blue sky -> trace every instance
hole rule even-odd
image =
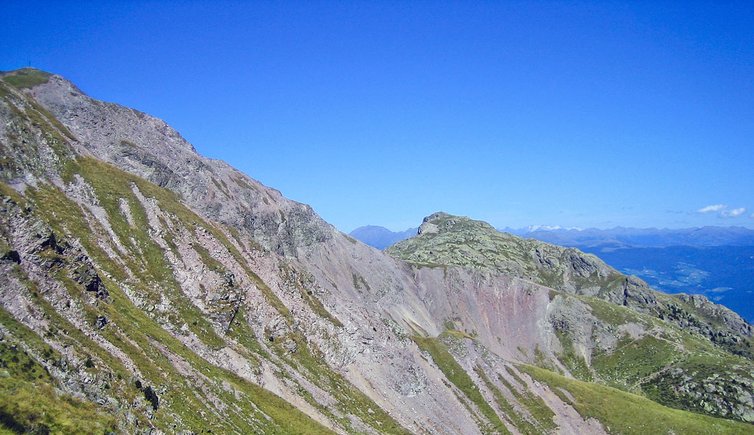
[[[5,0],[0,8],[0,70],[30,65],[66,76],[93,97],[132,106],[167,120],[205,155],[224,160],[289,197],[312,205],[324,218],[345,232],[364,224],[380,224],[395,230],[416,226],[424,215],[440,210],[486,220],[499,227],[543,224],[581,227],[737,225],[754,227],[754,5],[748,2],[368,2],[42,2]]]

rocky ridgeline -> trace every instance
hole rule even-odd
[[[176,131],[161,120],[136,110],[92,99],[67,80],[53,74],[47,82],[29,89],[29,94],[77,138],[71,144],[75,151],[83,155],[91,155],[179,194],[187,205],[213,220],[241,228],[249,232],[266,248],[285,255],[295,255],[296,249],[332,237],[333,228],[318,217],[309,206],[285,199],[279,192],[264,186],[221,161],[203,157]]]
[[[387,249],[389,254],[406,261],[421,265],[452,265],[497,272],[529,280],[562,292],[595,297],[630,308],[638,312],[649,314],[705,337],[727,350],[751,359],[754,354],[751,347],[752,327],[736,313],[699,295],[683,295],[672,296],[653,290],[638,278],[621,274],[593,255],[584,253],[574,248],[566,248],[501,232],[484,222],[439,212],[424,218],[417,237],[402,241]]]
[[[162,433],[188,432],[255,433],[658,433],[747,433],[752,416],[752,364],[746,353],[751,327],[721,307],[699,298],[674,298],[651,291],[640,281],[622,276],[591,255],[494,232],[488,224],[443,214],[427,217],[419,235],[382,254],[338,232],[305,205],[293,202],[219,161],[203,158],[175,130],[149,115],[114,104],[95,101],[62,77],[28,69],[1,75],[0,94],[0,425],[15,431]],[[658,403],[696,412],[676,411]]]
[[[752,358],[752,327],[736,313],[699,295],[668,295],[651,289],[640,279],[620,274],[596,257],[573,248],[565,248],[500,232],[487,223],[440,212],[424,218],[417,237],[399,242],[386,250],[389,254],[421,267],[455,266],[515,276],[556,290],[548,313],[549,323],[561,346],[554,351],[556,360],[574,376],[587,380],[600,380],[630,390],[649,394],[658,401],[701,411],[751,420],[754,382]],[[619,349],[618,344],[633,346],[637,351],[631,356],[637,359],[647,358],[640,350],[655,352],[658,359],[643,369],[642,376],[614,373],[614,367],[607,368],[601,365]],[[714,368],[713,358],[698,366],[695,353],[707,353],[696,345],[684,346],[683,338],[672,331],[683,331],[704,339],[717,347],[721,365]],[[640,316],[615,311],[615,306],[626,307]],[[651,334],[660,334],[665,342],[651,343]],[[652,318],[661,320],[673,327],[666,330]],[[727,353],[744,357],[730,360]],[[641,364],[626,357],[626,364]],[[717,394],[727,387],[729,394]],[[673,391],[661,393],[662,388]]]

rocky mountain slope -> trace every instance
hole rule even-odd
[[[388,253],[420,266],[454,265],[487,273],[499,273],[524,279],[551,288],[547,319],[557,340],[551,348],[553,361],[539,361],[583,380],[594,380],[651,397],[661,403],[724,415],[751,415],[752,383],[752,327],[737,314],[700,296],[668,295],[653,290],[640,280],[622,275],[594,256],[571,248],[564,248],[499,232],[486,223],[443,213],[436,213],[424,219],[418,237],[400,242],[388,249]],[[714,398],[705,393],[718,388],[736,390],[731,396]],[[729,413],[725,409],[738,409]]]
[[[0,87],[0,426],[11,431],[107,432],[328,433],[750,433],[753,421],[751,327],[728,311],[703,299],[664,296],[578,252],[512,239],[506,265],[466,251],[476,240],[455,240],[463,260],[419,245],[457,232],[446,222],[462,220],[444,215],[429,218],[410,249],[391,257],[336,231],[306,206],[289,200],[224,163],[201,157],[177,132],[158,119],[132,109],[92,99],[62,77],[27,69],[3,74]],[[485,240],[475,251],[495,250],[495,241]]]
[[[543,227],[498,229],[505,233],[561,246],[573,247],[585,252],[594,254],[622,273],[636,276],[644,280],[653,288],[668,293],[700,294],[735,311],[750,323],[754,320],[754,307],[750,302],[754,287],[754,230],[738,227],[711,227],[676,229],[632,228],[594,229],[570,229]],[[378,249],[385,249],[393,244],[416,235],[418,227],[401,232],[392,232],[382,227],[372,225],[358,228],[350,233],[352,237]]]
[[[440,212],[427,217],[419,229],[420,236],[393,245],[386,251],[391,255],[419,265],[452,265],[495,272],[526,279],[562,292],[599,298],[641,313],[649,314],[701,335],[731,352],[751,359],[754,355],[751,344],[752,327],[737,314],[721,306],[710,303],[704,296],[686,296],[672,297],[650,289],[642,280],[621,274],[596,257],[573,248],[565,248],[531,239],[525,239],[497,231],[487,223],[450,215]]]

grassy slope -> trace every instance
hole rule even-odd
[[[46,83],[51,75],[49,73],[31,68],[24,68],[15,71],[4,76],[2,80],[11,85],[19,89],[28,88],[41,84]]]
[[[459,216],[442,215],[430,221],[440,227],[439,233],[426,233],[397,243],[385,250],[390,255],[418,265],[451,265],[495,271],[525,278],[553,288],[562,288],[568,280],[566,266],[569,251],[578,252],[572,249],[555,246],[531,239],[526,239],[498,231],[487,223]],[[539,256],[553,261],[547,266],[537,265]],[[592,255],[579,252],[580,257],[598,261]]]
[[[37,362],[24,347],[29,346],[43,349],[43,355],[50,359],[59,360],[60,355],[44,344],[35,333],[18,322],[0,307],[0,324],[7,334],[0,339],[0,428],[5,428],[12,432],[35,432],[39,433],[56,432],[92,434],[115,430],[115,420],[101,409],[92,404],[61,393],[54,388],[55,382],[44,367]]]
[[[629,323],[640,323],[655,333],[633,340],[628,334],[620,337],[616,349],[610,352],[597,350],[592,354],[591,367],[600,380],[611,386],[627,391],[642,394],[667,406],[726,417],[727,407],[722,407],[716,410],[704,404],[704,400],[692,399],[691,394],[680,392],[678,388],[683,380],[692,394],[704,392],[704,384],[716,383],[731,390],[726,395],[730,403],[737,403],[740,392],[744,392],[749,388],[739,382],[754,377],[754,365],[750,359],[728,353],[706,340],[649,316],[640,314],[598,299],[581,297],[590,305],[593,314],[599,319],[615,327]],[[590,380],[588,376],[579,376],[579,372],[572,372],[582,380]],[[729,389],[734,385],[739,385],[739,391]],[[560,342],[569,342],[567,337]]]
[[[130,228],[117,210],[117,198],[128,198],[132,212],[143,228],[147,228],[146,217],[139,217],[139,207],[129,187],[132,182],[148,197],[157,199],[161,208],[177,217],[182,224],[201,227],[221,241],[241,265],[245,266],[242,256],[228,241],[220,231],[183,207],[173,194],[138,178],[125,173],[109,165],[90,159],[80,159],[72,169],[81,173],[91,184],[97,186],[99,202],[109,211],[110,222],[115,224],[117,233],[134,236],[134,229]],[[404,429],[369,398],[321,361],[314,357],[303,337],[293,335],[299,350],[290,357],[278,346],[272,346],[290,364],[304,369],[314,383],[332,394],[338,401],[336,407],[343,415],[355,415],[365,423],[384,433],[406,433]],[[291,313],[264,282],[246,266],[246,273],[253,278],[267,300],[290,324],[294,321]],[[167,269],[161,252],[150,255],[150,263],[156,264],[151,269],[147,267],[146,273],[158,279],[160,270]],[[186,299],[176,306],[183,307],[182,319],[190,318],[194,322],[207,322]],[[194,332],[208,344],[215,345],[217,341],[225,342],[206,324]],[[316,299],[301,288],[302,296],[311,306],[315,304],[314,312],[325,314],[324,306],[315,306]],[[223,268],[220,264],[209,257],[208,252],[199,248],[200,254],[208,268]],[[137,235],[142,253],[152,243],[147,234]],[[158,281],[168,288],[177,286],[171,274]],[[318,408],[327,415],[332,413],[311,399],[309,403]],[[346,417],[338,419],[347,429],[352,424]],[[254,344],[247,351],[258,351],[258,345]],[[337,325],[335,319],[327,313],[325,317]],[[176,289],[174,293],[180,296],[180,290]],[[244,326],[236,323],[236,328]]]
[[[717,380],[717,392],[726,390],[726,403],[739,404],[745,409],[749,406],[738,399],[754,375],[752,360],[733,355],[725,350],[745,355],[751,340],[736,336],[739,341],[735,346],[730,344],[715,346],[703,336],[685,333],[672,322],[659,320],[655,315],[647,315],[602,299],[559,292],[551,292],[570,298],[576,298],[590,306],[593,314],[612,328],[631,322],[639,323],[657,331],[658,337],[646,337],[636,340],[621,336],[619,346],[615,351],[605,352],[597,350],[588,360],[578,353],[567,330],[555,332],[562,346],[559,360],[577,379],[601,382],[631,392],[642,393],[666,405],[722,417],[734,417],[727,405],[719,402],[720,396],[708,395],[703,401],[697,398],[705,393],[702,385],[716,373],[726,378],[728,383]],[[556,288],[562,284],[563,276],[555,267],[552,272],[534,266],[536,262],[532,254],[537,248],[543,252],[545,257],[563,255],[567,250],[539,242],[511,236],[497,231],[486,223],[462,217],[442,215],[430,221],[443,228],[436,234],[429,233],[397,243],[386,250],[389,254],[419,265],[443,264],[486,269],[528,277],[539,283]],[[705,322],[723,332],[726,328],[715,319],[704,318],[698,310],[678,298],[654,292],[663,307],[679,307],[678,316],[687,316],[689,321],[699,325]],[[624,276],[615,273],[603,278],[595,277],[575,279],[580,286],[599,286],[601,293],[623,284]],[[663,372],[670,367],[679,369],[695,380],[691,393],[673,392],[680,379]],[[549,362],[543,359],[538,365],[546,368]],[[738,390],[730,389],[733,384],[738,385]]]
[[[693,435],[722,434],[752,434],[753,426],[749,424],[722,419],[670,408],[658,404],[646,398],[606,386],[567,378],[544,369],[531,366],[521,366],[518,368],[537,380],[546,384],[565,401],[573,406],[584,418],[594,418],[600,421],[610,433],[631,435],[662,434],[672,433]]]
[[[754,430],[750,424],[698,414],[661,405],[645,397],[600,384],[572,379],[538,367],[523,365],[518,368],[548,386],[564,401],[570,404],[585,418],[594,418],[601,422],[608,432],[618,434],[634,434],[638,435],[675,433],[680,434],[749,434]],[[479,409],[487,421],[480,423],[481,430],[507,432],[504,427],[494,426],[491,422],[499,420],[493,409],[486,402],[476,385],[456,361],[445,345],[437,338],[414,337],[414,341],[429,354],[451,383],[457,387],[469,401]],[[556,429],[552,424],[552,412],[542,403],[527,404],[526,408],[536,420],[534,424],[515,411],[495,385],[477,367],[477,372],[484,383],[493,392],[493,398],[504,413],[504,417],[523,433],[546,433]],[[501,377],[500,381],[512,392],[520,403],[527,402],[520,391]],[[519,383],[524,386],[524,381],[519,379]],[[515,372],[508,372],[516,378]]]
[[[112,325],[101,331],[104,338],[131,357],[144,377],[140,382],[145,385],[165,385],[169,388],[160,397],[160,406],[156,411],[153,423],[165,430],[184,427],[191,430],[249,431],[313,433],[327,432],[324,428],[283,400],[266,390],[205,362],[164,329],[165,324],[186,324],[208,346],[217,348],[224,345],[225,341],[199,311],[181,292],[166,264],[162,250],[147,234],[146,216],[130,190],[131,183],[137,183],[145,194],[156,198],[163,209],[174,212],[184,225],[202,225],[215,234],[217,230],[180,205],[172,194],[115,168],[89,159],[84,159],[75,163],[70,170],[82,175],[96,187],[95,192],[120,240],[131,252],[125,266],[132,270],[139,280],[128,279],[129,285],[144,298],[157,302],[167,296],[176,310],[172,318],[160,319],[149,316],[140,308],[136,307],[121,289],[121,282],[128,280],[124,266],[108,257],[99,245],[95,231],[87,220],[84,211],[50,185],[28,190],[26,196],[57,233],[79,239],[92,259],[110,293],[113,303],[94,306],[83,303],[86,318],[93,319],[100,315],[107,317]],[[56,332],[68,331],[72,343],[83,353],[92,353],[97,366],[114,378],[127,379],[131,377],[109,353],[85,337],[48,306],[48,313],[56,325]],[[197,397],[196,385],[176,370],[169,358],[171,354],[189,363],[196,376],[209,379],[204,388],[226,403],[234,403],[235,412],[221,414],[201,395]],[[129,226],[117,208],[117,199],[126,198],[139,225],[137,229]],[[81,291],[73,285],[68,287],[72,297],[80,299]],[[140,392],[125,385],[123,393],[137,396]],[[232,387],[233,391],[226,391],[221,384]]]
[[[225,340],[181,292],[165,263],[164,254],[146,232],[146,216],[129,188],[133,182],[146,196],[157,199],[161,208],[171,213],[185,226],[201,226],[223,243],[241,264],[245,264],[239,252],[228,242],[223,233],[182,206],[174,194],[91,158],[71,163],[67,177],[78,172],[95,187],[95,192],[120,240],[131,252],[133,261],[125,265],[143,279],[134,285],[140,294],[157,302],[161,296],[167,296],[179,310],[174,319],[155,319],[134,306],[118,285],[126,277],[125,268],[106,256],[92,235],[94,229],[86,219],[85,213],[50,186],[28,192],[50,224],[61,234],[69,234],[81,240],[100,271],[106,270],[114,279],[105,279],[113,300],[112,305],[101,307],[84,306],[89,319],[105,314],[117,328],[108,328],[103,333],[106,339],[133,357],[146,382],[155,385],[166,378],[171,388],[161,399],[163,406],[156,414],[155,424],[169,431],[174,423],[197,430],[210,427],[215,430],[263,429],[270,432],[304,431],[312,433],[324,430],[288,404],[270,393],[211,365],[191,352],[164,329],[165,321],[174,324],[186,323],[195,335],[211,348],[223,347]],[[402,432],[402,428],[355,388],[315,359],[305,347],[301,353],[291,358],[291,363],[304,368],[326,389],[346,392],[337,394],[342,412],[353,413],[381,431]],[[166,352],[188,361],[194,370],[212,379],[226,381],[239,393],[235,398],[215,386],[207,387],[225,400],[236,401],[240,411],[253,419],[240,415],[224,420],[194,393],[195,387],[184,379],[166,358]],[[442,347],[431,343],[424,345],[448,378],[480,411],[489,424],[483,423],[482,427],[488,430],[505,430],[500,419],[483,398],[471,379]],[[91,353],[97,366],[123,378],[129,375],[110,355],[47,306],[48,314],[57,326],[57,334],[63,334],[72,345]],[[74,416],[80,411],[88,420],[97,421],[97,413],[86,403],[60,399],[70,405],[62,415]],[[228,332],[249,341],[245,348],[247,354],[258,355],[259,348],[242,322]],[[258,280],[267,301],[290,322],[292,318],[286,307],[264,283]],[[135,231],[118,211],[118,198],[127,199],[140,230]],[[7,397],[22,397],[29,388],[28,381],[10,376],[14,390]],[[608,357],[602,365],[614,371],[622,369],[621,360]],[[621,378],[634,383],[647,373],[619,373]],[[640,356],[647,347],[635,343],[624,348]],[[32,86],[42,78],[31,77],[13,85],[19,87]],[[141,393],[128,385],[122,387],[127,397],[136,397]],[[599,389],[584,396],[596,400],[607,394]],[[72,296],[79,297],[75,284],[67,283]],[[208,267],[218,267],[210,258],[205,258]],[[654,360],[663,362],[663,358],[652,358],[647,365],[652,366]],[[262,413],[273,419],[265,425]],[[664,356],[666,349],[660,349],[654,356]],[[199,419],[200,413],[207,413],[212,417]],[[15,411],[21,417],[25,411],[19,408]],[[43,384],[37,391],[48,393]],[[157,294],[155,284],[165,293]],[[61,143],[65,137],[55,137]],[[710,365],[715,360],[701,362]],[[250,276],[258,278],[248,269]],[[304,347],[304,340],[297,340]],[[154,344],[161,343],[165,349]]]
[[[480,429],[485,433],[509,433],[509,432],[495,411],[484,398],[479,389],[465,370],[458,363],[442,342],[436,338],[422,337],[413,337],[414,342],[423,350],[429,353],[435,363],[445,375],[448,380],[457,388],[461,391],[466,398],[478,408],[486,421],[479,423]]]

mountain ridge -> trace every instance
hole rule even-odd
[[[220,431],[225,432],[507,433],[606,432],[606,427],[651,431],[661,427],[685,433],[746,433],[752,420],[750,361],[713,344],[706,331],[729,337],[735,325],[715,324],[726,317],[702,312],[716,307],[699,298],[677,303],[674,322],[684,315],[692,335],[665,321],[616,304],[563,290],[591,286],[565,280],[561,291],[501,271],[452,265],[418,265],[388,256],[336,231],[309,207],[289,200],[223,163],[200,157],[168,124],[131,109],[89,98],[61,76],[25,71],[22,79],[8,80],[19,72],[0,77],[0,185],[3,198],[0,214],[0,302],[2,377],[1,424],[25,430],[75,430],[94,433],[105,427],[124,432]],[[659,381],[632,391],[633,373],[613,373],[618,391],[578,380],[579,351],[602,362],[586,371],[605,383],[615,360],[625,362],[615,351],[628,335],[645,349],[652,333],[678,349],[683,361],[656,360],[673,371]],[[16,408],[8,398],[33,397],[38,386],[70,399],[71,407],[37,417],[39,410]],[[597,413],[591,402],[609,399],[637,413]],[[685,380],[691,363],[714,372],[714,380],[700,375]],[[667,408],[645,398],[638,406],[629,392],[638,391],[659,402],[696,413]],[[13,349],[22,349],[28,364],[15,365]],[[555,371],[538,371],[532,365],[546,366]],[[704,354],[709,362],[690,360]],[[738,393],[726,393],[726,384]]]
[[[691,246],[700,247],[729,245],[734,246],[754,246],[754,230],[738,226],[705,226],[677,229],[635,228],[628,228],[618,227],[610,229],[603,229],[565,230],[561,229],[546,231],[530,231],[519,234],[541,240],[568,246],[611,247],[609,248],[632,247],[650,247]]]
[[[388,248],[387,252],[391,255],[417,264],[432,264],[432,260],[444,265],[455,265],[496,271],[526,279],[557,290],[597,297],[625,306],[631,305],[629,296],[640,303],[654,301],[666,295],[649,288],[646,283],[634,277],[624,276],[592,254],[588,254],[573,248],[561,247],[531,239],[523,239],[498,231],[491,224],[441,212],[437,212],[423,219],[416,238],[404,240]],[[750,325],[734,312],[727,310],[738,333],[752,336]],[[606,283],[595,290],[594,282]],[[638,312],[646,307],[637,306]],[[699,300],[707,300],[701,295]]]
[[[736,311],[750,322],[754,317],[749,301],[752,288],[749,283],[754,275],[754,231],[735,226],[731,227],[704,227],[668,230],[649,228],[627,228],[570,230],[554,229],[532,231],[528,228],[518,229],[505,228],[499,231],[563,246],[573,247],[598,256],[623,273],[636,276],[646,281],[654,288],[673,294],[680,293],[701,294]],[[357,234],[350,235],[380,250],[383,246]],[[400,233],[391,233],[384,238],[392,241]]]

